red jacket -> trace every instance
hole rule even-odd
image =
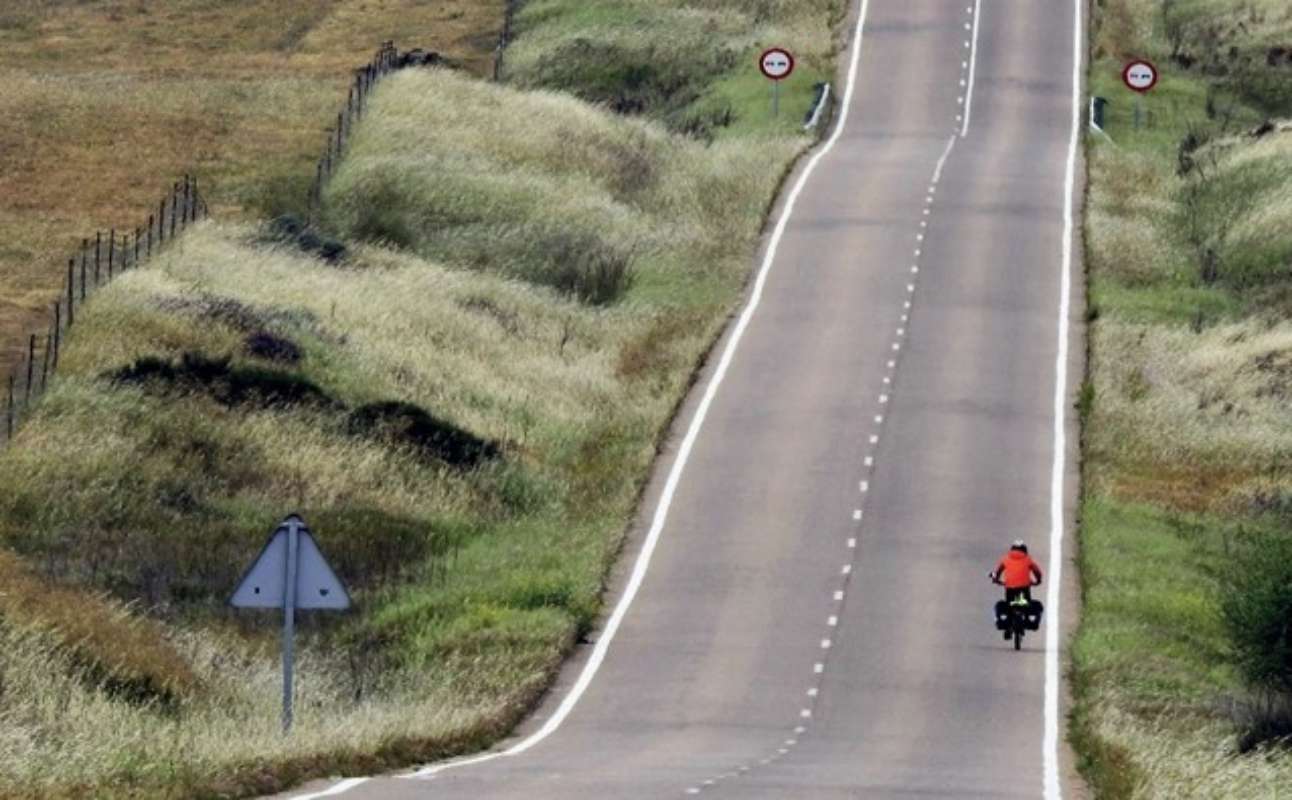
[[[1030,587],[1034,575],[1037,582],[1041,581],[1043,576],[1039,567],[1027,554],[1016,550],[1011,550],[999,561],[994,574],[999,578],[1003,575],[1003,581],[1006,588],[1013,589]]]

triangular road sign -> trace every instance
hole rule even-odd
[[[304,522],[299,516],[294,514],[287,517],[278,527],[258,557],[242,578],[229,601],[232,606],[246,608],[284,608],[287,602],[287,564],[293,528],[297,537],[296,552],[295,587],[293,607],[301,609],[323,609],[342,610],[350,607],[350,599],[347,592],[326,561]]]

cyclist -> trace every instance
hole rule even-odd
[[[1034,609],[1039,617],[1039,604],[1032,601],[1030,588],[1041,584],[1043,577],[1042,572],[1034,560],[1030,558],[1026,544],[1021,540],[1016,540],[1012,544],[1008,552],[1002,557],[994,571],[988,575],[993,582],[1005,586],[1005,600],[996,604],[997,619],[1002,621],[1007,617],[1009,604],[1021,596],[1029,603],[1029,608]],[[1004,636],[1008,640],[1010,632],[1006,631]]]

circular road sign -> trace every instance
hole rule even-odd
[[[1127,87],[1136,92],[1145,93],[1152,89],[1157,84],[1159,77],[1158,69],[1151,63],[1145,60],[1135,60],[1127,64],[1122,73],[1123,80]]]
[[[759,60],[759,66],[762,73],[768,78],[774,81],[778,81],[787,78],[794,69],[795,61],[790,52],[781,48],[771,48],[762,53]]]

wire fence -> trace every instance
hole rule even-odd
[[[65,335],[90,295],[118,274],[141,265],[196,222],[209,216],[209,207],[199,192],[196,179],[186,175],[160,202],[157,213],[150,214],[145,225],[120,233],[115,228],[82,240],[79,252],[68,259],[64,290],[51,308],[53,317],[45,334],[30,334],[21,361],[0,388],[4,393],[4,420],[0,427],[0,446],[6,446],[45,390],[58,363]],[[309,224],[318,223],[324,188],[337,169],[346,145],[369,103],[375,85],[389,73],[411,66],[432,66],[444,62],[438,53],[415,49],[401,53],[392,41],[383,42],[369,63],[355,70],[344,108],[337,114],[335,126],[328,130],[324,152],[317,164],[309,195]],[[494,69],[496,78],[501,58],[501,49],[509,39],[513,3],[509,2]]]
[[[75,322],[78,311],[95,291],[123,272],[141,265],[164,248],[192,224],[209,216],[209,208],[199,191],[196,179],[186,175],[162,199],[155,214],[150,214],[145,225],[120,233],[115,229],[96,232],[92,238],[83,238],[78,252],[68,259],[64,288],[50,308],[52,316],[45,334],[30,333],[21,361],[8,375],[4,399],[3,444],[11,440],[18,425],[30,412],[34,404],[47,388],[50,376],[58,364],[62,345],[68,330]]]
[[[314,180],[309,192],[309,221],[317,222],[322,204],[323,189],[336,170],[345,147],[357,123],[362,117],[368,105],[372,91],[381,78],[393,71],[408,65],[410,58],[402,57],[392,41],[385,41],[368,64],[355,70],[354,77],[344,108],[337,114],[335,126],[329,129],[324,153],[317,163]]]

